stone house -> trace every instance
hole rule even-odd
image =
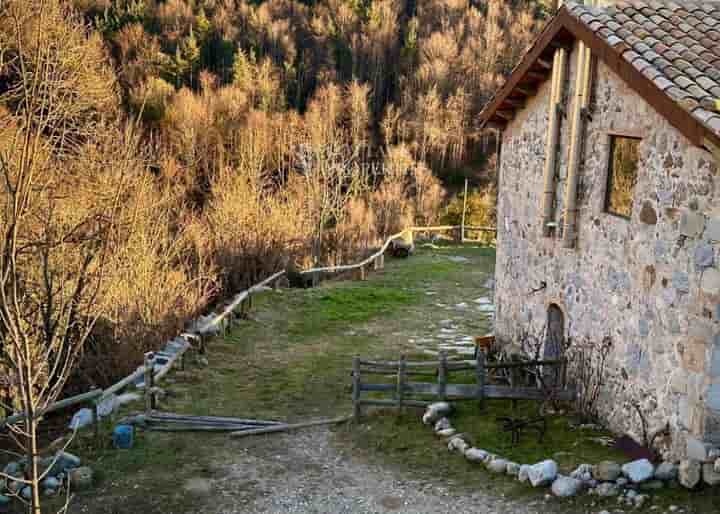
[[[530,332],[571,344],[587,344],[588,353],[598,353],[603,340],[608,344],[605,378],[598,402],[600,416],[615,431],[641,437],[644,424],[648,432],[670,426],[662,445],[667,456],[698,456],[711,444],[720,444],[720,182],[720,1],[678,2],[647,1],[603,2],[598,7],[566,1],[480,115],[482,126],[502,131],[498,186],[498,215],[495,332],[500,341],[517,341]],[[545,344],[545,354],[550,356],[566,346]]]

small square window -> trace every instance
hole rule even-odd
[[[637,179],[639,156],[639,150],[640,138],[611,135],[606,195],[605,196],[605,208],[606,212],[623,217],[630,218],[632,212],[633,192]]]

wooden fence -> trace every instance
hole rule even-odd
[[[93,412],[93,422],[97,436],[100,404],[132,384],[138,389],[144,390],[146,409],[151,410],[155,407],[156,384],[175,366],[184,367],[184,357],[187,350],[194,349],[201,353],[205,353],[205,338],[210,335],[226,331],[232,317],[252,305],[252,295],[261,291],[270,285],[275,284],[286,274],[286,270],[280,270],[260,282],[237,294],[214,314],[197,322],[189,332],[182,334],[170,343],[175,342],[177,350],[163,358],[163,364],[156,363],[155,357],[164,352],[153,352],[146,354],[144,363],[128,376],[104,390],[98,389],[58,401],[37,412],[38,417],[73,406],[86,404]],[[410,227],[389,237],[378,251],[360,262],[354,264],[323,267],[306,270],[301,274],[312,274],[359,270],[361,279],[365,279],[367,267],[372,263],[375,269],[384,268],[384,254],[395,239],[412,238],[414,233],[463,230],[463,226],[457,225],[427,227]],[[24,413],[19,413],[0,420],[0,431],[9,426],[20,422],[26,418]],[[495,231],[493,227],[464,227],[464,229]]]
[[[353,358],[352,379],[353,418],[360,419],[363,406],[395,407],[400,411],[404,406],[425,407],[434,401],[453,400],[475,400],[481,403],[486,399],[536,400],[541,401],[549,399],[572,401],[575,397],[575,390],[568,387],[566,376],[566,362],[562,360],[542,360],[496,363],[487,363],[484,352],[479,350],[477,360],[449,361],[445,352],[441,352],[439,361],[407,361],[404,355],[398,361],[378,361],[364,360],[359,357]],[[476,383],[468,384],[449,383],[450,373],[473,370]],[[394,375],[395,383],[377,383],[362,380],[369,375]],[[435,374],[436,382],[412,382],[408,376],[427,376]],[[393,399],[368,398],[362,393],[392,393]]]

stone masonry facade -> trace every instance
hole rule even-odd
[[[676,458],[685,457],[688,441],[704,441],[720,445],[720,198],[718,166],[711,153],[693,145],[600,60],[594,74],[590,118],[585,125],[583,162],[579,170],[577,242],[574,249],[564,249],[560,235],[542,237],[543,172],[551,81],[547,80],[503,132],[499,180],[496,282],[496,335],[500,341],[517,341],[523,333],[540,333],[546,324],[549,305],[555,304],[563,311],[565,339],[600,344],[605,337],[612,340],[604,385],[599,402],[601,416],[613,431],[642,437],[640,408],[650,433],[669,423],[671,436],[665,440],[664,452]],[[640,136],[640,160],[630,220],[604,212],[610,134]],[[576,59],[572,51],[564,102],[566,114],[562,121],[558,161],[556,218],[562,225],[562,200],[564,195]]]

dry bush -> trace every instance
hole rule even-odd
[[[113,43],[118,55],[118,75],[123,85],[127,89],[136,88],[141,84],[159,76],[162,70],[162,66],[165,59],[157,36],[148,34],[140,23],[133,23],[122,28],[113,38]]]
[[[417,163],[413,168],[412,176],[413,188],[411,199],[414,206],[415,220],[415,224],[419,226],[430,226],[434,224],[438,221],[441,211],[441,207],[445,200],[446,192],[439,180],[424,163]]]
[[[371,196],[371,203],[378,234],[384,239],[412,224],[414,213],[411,205],[405,201],[407,194],[408,178],[416,163],[409,151],[405,145],[388,148],[383,164],[382,176],[380,184]]]
[[[375,224],[375,216],[367,200],[363,197],[353,197],[347,204],[344,215],[335,228],[333,235],[335,252],[331,259],[333,264],[346,264],[368,253],[370,249],[380,244]]]
[[[23,88],[10,86],[18,84],[22,73],[43,75],[47,79],[42,91],[43,101],[34,116],[58,121],[47,124],[44,136],[56,149],[61,146],[68,148],[81,144],[83,139],[92,131],[92,125],[100,120],[114,115],[119,105],[119,94],[113,70],[108,64],[108,58],[101,37],[96,33],[89,32],[77,15],[71,11],[65,3],[48,1],[42,16],[25,15],[15,20],[10,17],[15,8],[26,14],[36,12],[41,4],[40,0],[7,0],[0,12],[0,47],[3,56],[0,62],[0,74],[6,84],[1,102],[11,110],[19,109],[22,98]],[[24,59],[24,72],[17,63],[21,54]],[[22,49],[17,46],[19,39],[23,41]],[[38,69],[41,64],[47,68]]]
[[[280,192],[272,193],[265,188],[261,177],[255,174],[253,168],[225,168],[213,181],[211,198],[202,221],[205,235],[209,241],[213,259],[221,273],[223,284],[227,291],[239,290],[265,276],[283,268],[293,255],[293,248],[308,235],[310,228],[303,218],[294,199]]]
[[[471,226],[496,227],[497,192],[494,186],[491,185],[481,190],[469,190],[467,199],[466,208],[465,224]],[[455,225],[460,225],[462,221],[462,217],[464,201],[464,193],[460,193],[451,199],[442,218],[443,223]],[[478,239],[484,243],[489,244],[495,242],[495,235],[491,232],[479,232],[477,238],[474,231],[466,232],[466,237],[473,239]]]
[[[160,122],[164,118],[168,106],[175,92],[175,88],[171,85],[162,79],[157,77],[149,77],[137,87],[130,90],[129,95],[129,102],[134,112],[142,115],[143,120],[150,122]]]

